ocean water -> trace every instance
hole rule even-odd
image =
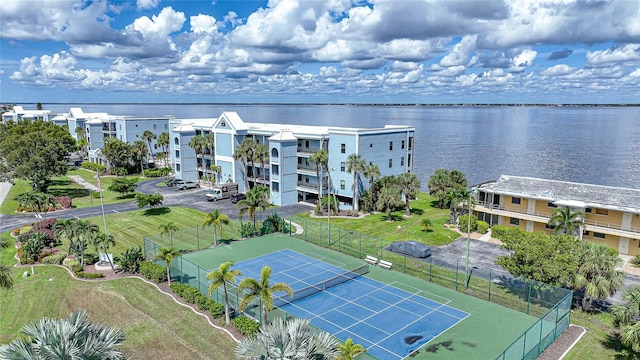
[[[152,116],[173,115],[179,118],[216,117],[223,111],[237,111],[245,122],[257,122],[358,127],[382,127],[387,124],[411,125],[416,129],[414,172],[418,175],[425,189],[429,177],[439,168],[458,169],[465,173],[470,184],[496,180],[501,174],[542,178],[623,187],[640,188],[640,107],[617,107],[485,106],[359,106],[337,105],[271,105],[169,104],[45,104],[44,108],[56,113],[68,112],[70,107],[80,107],[86,112],[107,112],[113,115]]]

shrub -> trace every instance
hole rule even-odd
[[[249,238],[255,236],[254,231],[253,224],[249,222],[247,223],[241,223],[239,231],[241,235],[242,238]]]
[[[87,273],[83,271],[79,271],[75,273],[78,277],[88,279],[93,279],[102,278],[105,276],[101,273]]]
[[[61,253],[53,254],[42,258],[40,262],[43,264],[60,265],[66,257],[68,255],[67,254],[63,252]]]
[[[190,287],[189,285],[176,282],[172,282],[170,286],[171,290],[177,295],[181,297],[182,297],[184,292]]]
[[[259,324],[255,321],[245,316],[240,316],[233,319],[232,323],[241,334],[248,336],[255,334],[259,328]]]
[[[91,162],[83,161],[81,165],[81,167],[86,169],[102,173],[105,171],[106,167],[100,164]]]
[[[196,302],[197,297],[202,295],[199,289],[194,287],[190,287],[184,291],[182,296],[186,302],[190,303],[191,304],[195,304]]]
[[[469,226],[469,216],[470,215],[466,214],[459,217],[458,226],[460,230],[461,231],[466,233],[471,231],[472,232],[476,230],[477,228],[477,218],[475,215],[471,215],[470,222],[470,229]]]
[[[477,221],[477,231],[482,234],[486,234],[488,231],[489,225],[487,222],[483,221]]]
[[[53,249],[50,249],[46,248],[42,250],[41,250],[39,254],[38,255],[38,262],[42,262],[42,261],[44,258],[49,256],[55,254]]]
[[[502,240],[506,240],[510,238],[511,237],[515,236],[519,233],[519,229],[514,227],[508,227],[499,225],[495,225],[491,227],[492,231],[492,237]]]
[[[287,224],[285,220],[278,216],[275,211],[265,219],[263,223],[260,231],[262,235],[268,234],[276,232],[289,233],[289,224]]]
[[[79,261],[75,259],[67,258],[63,260],[62,264],[70,269],[71,269],[75,266],[79,266]]]
[[[91,194],[92,198],[97,199],[101,198],[100,197],[100,192],[98,191],[92,191]]]
[[[94,253],[86,252],[84,254],[84,263],[87,265],[92,265],[96,263],[99,259],[99,255]]]
[[[70,265],[70,270],[75,273],[81,272],[83,271],[83,267],[78,263],[71,266]]]
[[[143,171],[143,173],[145,177],[159,177],[164,176],[164,171],[160,169],[148,169]]]
[[[209,301],[210,299],[206,296],[201,294],[195,297],[195,304],[197,308],[203,311],[205,311],[209,310]]]
[[[60,196],[58,197],[54,197],[54,201],[57,205],[58,203],[62,209],[64,209],[71,208],[72,204],[72,198],[69,196]]]
[[[162,282],[167,281],[167,276],[165,267],[161,265],[153,263],[149,261],[145,261],[140,263],[140,272],[144,277],[153,282],[158,283]]]
[[[140,264],[144,259],[142,252],[142,248],[140,246],[136,247],[132,247],[128,248],[121,254],[120,259],[120,264],[123,270],[128,272],[135,273],[139,272]]]
[[[632,265],[636,267],[640,267],[640,254],[638,254],[630,261]]]
[[[214,300],[210,299],[209,298],[210,302],[208,308],[211,314],[214,319],[221,319],[225,317],[224,305],[216,302]]]

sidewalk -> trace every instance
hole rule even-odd
[[[5,182],[0,182],[0,203],[1,205],[8,194],[8,193],[12,185],[11,183]]]

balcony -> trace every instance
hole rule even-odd
[[[585,220],[585,230],[608,234],[618,236],[640,239],[640,229],[635,227],[625,228],[618,224],[609,223],[590,220]]]
[[[523,210],[519,208],[511,208],[506,206],[502,206],[486,202],[478,202],[476,206],[474,207],[474,211],[483,212],[502,216],[511,217],[516,217],[523,220],[527,220],[536,222],[541,223],[548,223],[551,217],[551,213],[535,213],[537,212],[530,213]]]
[[[317,184],[304,182],[302,181],[298,181],[297,183],[297,187],[301,190],[303,191],[312,193],[317,194],[318,186]],[[327,190],[327,185],[323,184],[322,188],[323,192]]]
[[[306,147],[299,146],[297,147],[297,151],[298,153],[307,154],[312,154],[317,151],[321,149],[320,148]]]

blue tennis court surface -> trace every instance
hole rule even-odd
[[[329,333],[344,341],[349,338],[367,348],[369,354],[379,359],[403,359],[434,338],[466,318],[469,314],[446,305],[450,300],[417,289],[411,292],[355,274],[346,274],[347,278],[337,281],[332,280],[346,276],[344,268],[289,250],[283,250],[237,263],[233,266],[242,271],[245,276],[259,278],[260,270],[266,265],[272,268],[272,282],[286,282],[296,294],[292,300],[287,297],[273,301],[283,310],[296,317],[310,319],[312,325]],[[325,285],[311,286],[327,282]]]

